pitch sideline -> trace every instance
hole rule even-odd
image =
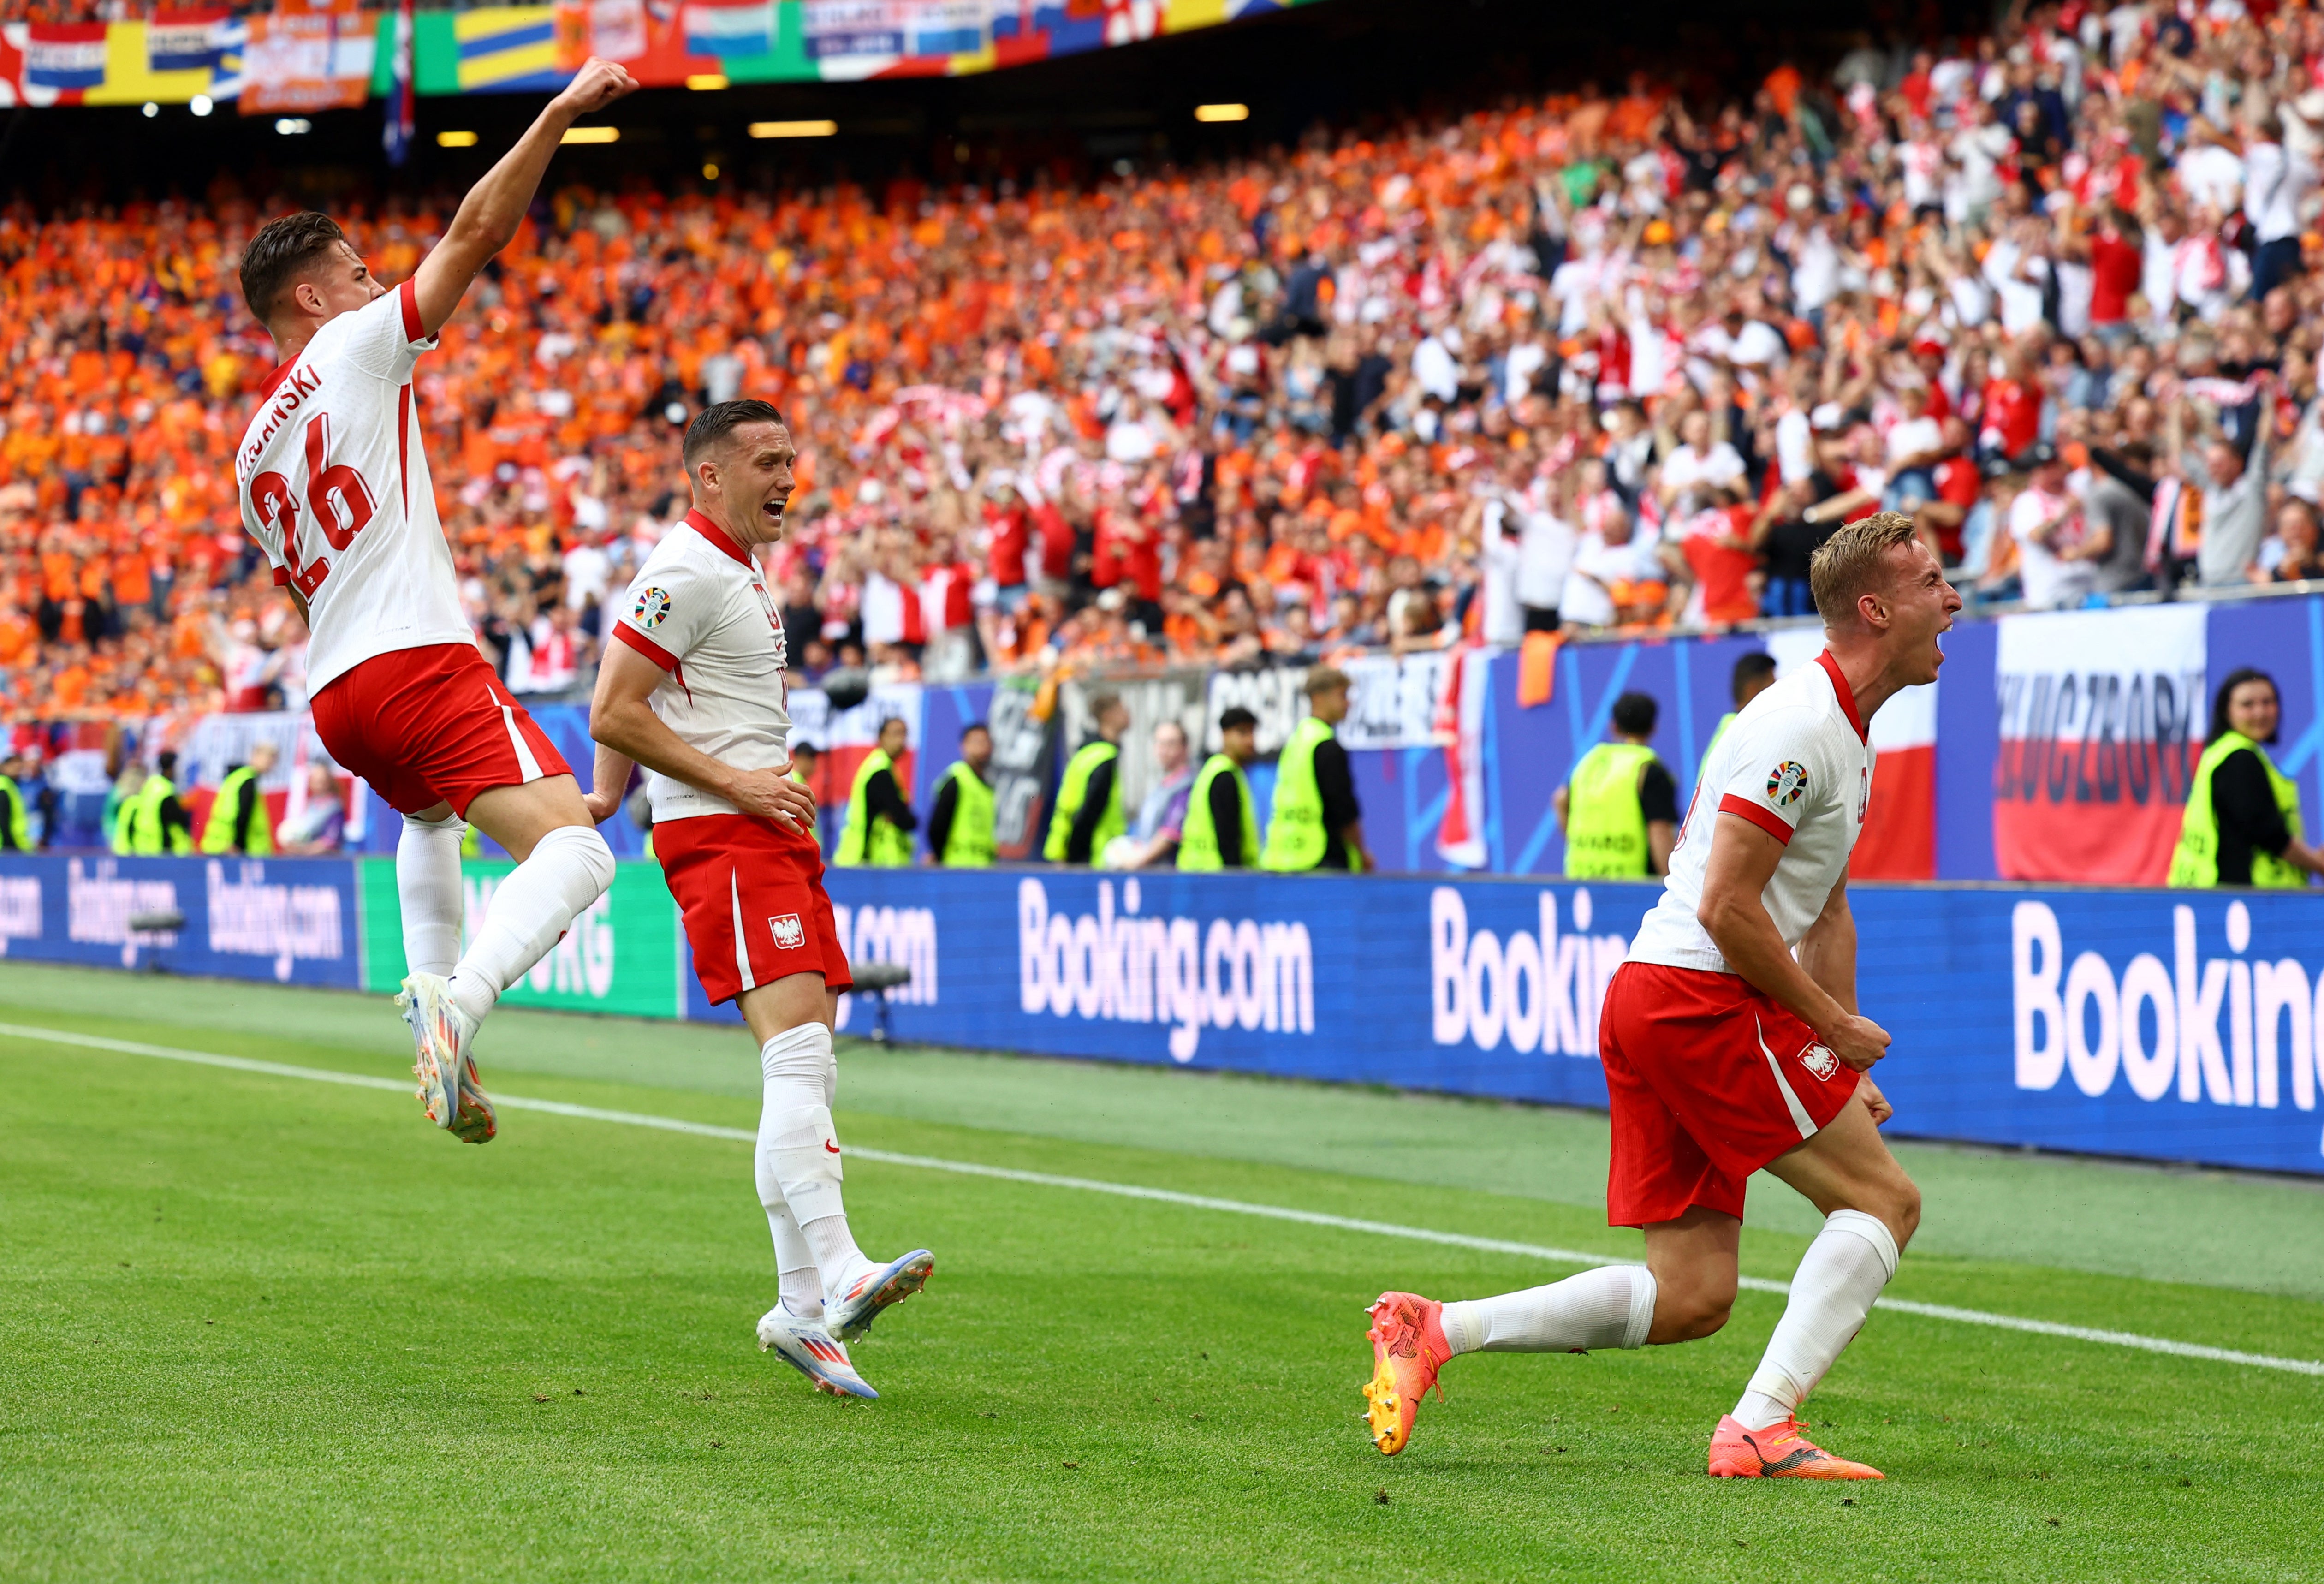
[[[1628,1263],[1597,1254],[1141,1186],[917,1156],[851,1146],[849,1156],[877,1163],[1130,1198],[1591,1267]],[[2082,1327],[1883,1295],[1877,1307],[1923,1317],[2306,1376],[2324,1377],[2324,1362],[2280,1358],[2122,1331]],[[26,1025],[0,1023],[0,1035],[279,1077],[408,1093],[410,1081],[309,1068]],[[754,1144],[752,1130],[497,1093],[494,1106]],[[1743,1276],[1738,1285],[1747,1291],[1787,1294],[1788,1283]]]

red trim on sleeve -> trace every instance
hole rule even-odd
[[[277,566],[272,568],[272,574],[273,585],[278,587],[288,586],[291,581],[286,567]]]
[[[401,309],[402,325],[408,342],[418,343],[428,338],[423,329],[416,300],[415,278],[406,278],[397,289]]]
[[[678,658],[635,628],[616,621],[613,629],[615,638],[643,656],[660,668],[675,677],[679,676],[680,665]]]
[[[1786,847],[1794,833],[1793,828],[1784,823],[1778,815],[1763,806],[1729,793],[1723,797],[1719,806],[1719,813],[1735,815],[1759,827]]]
[[[409,514],[409,445],[410,428],[411,387],[408,382],[399,388],[398,445],[399,476],[403,509]]]
[[[683,520],[723,553],[746,566],[753,566],[751,556],[728,532],[697,510],[690,510]]]
[[[1858,712],[1851,686],[1828,648],[1818,655],[1818,662],[1825,671],[1849,722],[1858,736],[1860,742],[1868,741],[1868,731]]]

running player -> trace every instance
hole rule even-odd
[[[1874,765],[1867,723],[1901,688],[1932,683],[1943,658],[1938,642],[1962,603],[1904,515],[1883,512],[1842,528],[1812,558],[1812,588],[1828,638],[1823,654],[1750,701],[1716,746],[1676,847],[1665,892],[1609,986],[1600,1027],[1610,1103],[1609,1224],[1644,1229],[1646,1265],[1599,1267],[1550,1285],[1470,1303],[1438,1303],[1410,1293],[1386,1292],[1372,1308],[1375,1374],[1366,1388],[1375,1443],[1391,1456],[1409,1440],[1421,1396],[1452,1355],[1477,1349],[1564,1352],[1685,1341],[1720,1331],[1734,1301],[1746,1179],[1763,1168],[1809,1199],[1828,1219],[1803,1257],[1762,1363],[1710,1442],[1711,1475],[1877,1479],[1877,1470],[1829,1455],[1803,1436],[1796,1411],[1865,1321],[1919,1221],[1920,1195],[1877,1130],[1892,1110],[1867,1073],[1891,1037],[1856,1008],[1856,932],[1846,891],[1847,861],[1862,828]]]
[[[781,540],[797,455],[780,412],[762,401],[714,404],[692,421],[682,446],[695,507],[648,557],[629,591],[600,672],[590,716],[597,748],[589,812],[602,821],[618,807],[633,763],[647,767],[657,855],[682,913],[697,976],[714,1006],[733,999],[761,1051],[764,1089],[754,1174],[777,1253],[780,1300],[758,1323],[759,1340],[832,1394],[875,1397],[844,1350],[886,1307],[921,1289],[934,1266],[926,1248],[880,1264],[859,1250],[843,1211],[843,1160],[830,1111],[836,1087],[832,1034],[837,999],[853,982],[822,880],[813,794],[788,775],[785,633],[752,548]]]
[[[614,863],[567,765],[476,649],[440,523],[413,399],[412,372],[484,266],[513,238],[565,130],[637,86],[621,66],[592,59],[464,200],[442,239],[394,291],[376,281],[333,220],[311,211],[271,221],[245,244],[239,271],[246,305],[271,334],[281,357],[235,457],[243,520],[309,624],[313,723],[336,763],[369,782],[403,817],[396,866],[409,976],[398,999],[415,1036],[420,1093],[430,1119],[468,1143],[491,1140],[497,1126],[469,1050],[477,1027],[507,986],[530,969],[611,883]],[[494,891],[475,936],[463,954],[459,857],[467,820],[520,861]]]

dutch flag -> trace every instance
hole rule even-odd
[[[775,9],[772,0],[690,0],[684,9],[684,29],[687,52],[725,59],[762,55],[772,51],[775,28]]]

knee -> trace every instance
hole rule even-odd
[[[598,896],[609,889],[615,876],[615,860],[600,832],[590,826],[561,826],[550,832],[536,845],[535,853],[552,844],[569,853],[586,873]]]
[[[1650,1344],[1675,1343],[1702,1339],[1717,1333],[1729,1322],[1735,1294],[1731,1285],[1721,1289],[1698,1287],[1658,1290],[1654,1318],[1648,1338]]]
[[[1904,1179],[1888,1211],[1883,1218],[1889,1227],[1900,1250],[1909,1242],[1920,1223],[1923,1202],[1920,1189],[1908,1179]]]

